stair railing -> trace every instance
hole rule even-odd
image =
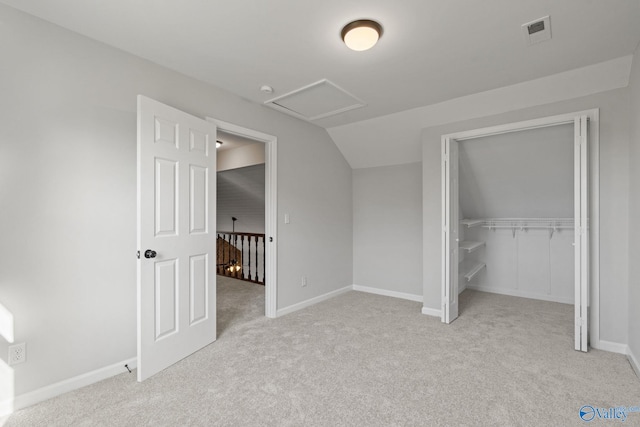
[[[217,274],[220,275],[263,285],[265,284],[265,234],[237,232],[217,231]]]

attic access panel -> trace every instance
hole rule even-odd
[[[311,121],[334,115],[354,109],[362,107],[366,105],[363,101],[347,92],[328,80],[325,79],[312,84],[272,99],[265,102],[265,104],[273,108],[296,117]]]

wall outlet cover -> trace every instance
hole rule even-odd
[[[26,361],[26,343],[17,343],[19,344],[12,345],[8,347],[8,362],[9,366],[10,366],[22,363]]]

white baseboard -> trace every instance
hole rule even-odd
[[[629,352],[628,346],[625,344],[600,340],[599,342],[590,344],[592,347],[601,350],[621,354],[627,355]]]
[[[137,359],[133,358],[105,367],[43,387],[34,391],[17,396],[13,398],[0,402],[0,417],[11,414],[13,412],[41,402],[63,394],[95,383],[119,374],[127,372],[124,364],[128,365],[131,370],[137,368]]]
[[[600,340],[596,345],[591,346],[600,350],[622,354],[627,356],[628,361],[638,377],[640,378],[640,364],[639,359],[633,352],[629,346],[625,344],[618,343]]]
[[[408,300],[413,301],[419,302],[423,302],[423,296],[421,295],[411,294],[388,290],[376,288],[364,286],[353,284],[353,290],[356,291],[386,296]]]
[[[10,415],[14,412],[14,404],[13,399],[8,399],[1,402],[0,403],[0,426],[3,426],[6,421]]]
[[[629,348],[627,353],[627,357],[638,378],[640,378],[640,365],[639,360],[630,348]]]
[[[484,287],[475,285],[467,285],[465,289],[469,289],[484,292],[497,294],[511,296],[547,301],[551,302],[555,302],[574,305],[574,302],[573,298],[556,297],[554,296],[544,295],[526,292],[514,289],[497,289],[488,287]]]
[[[277,310],[277,317],[278,317],[294,312],[313,305],[326,300],[330,299],[339,295],[350,291],[353,289],[351,285],[319,296],[292,305],[281,309]]]
[[[441,310],[425,307],[423,307],[422,310],[422,314],[436,317],[440,318],[442,314]]]

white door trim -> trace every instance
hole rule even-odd
[[[599,281],[599,269],[600,265],[599,246],[600,225],[599,208],[599,108],[581,111],[524,121],[488,127],[442,135],[442,138],[450,138],[458,141],[544,127],[566,124],[573,124],[576,116],[587,116],[589,123],[589,207],[590,214],[589,245],[590,252],[589,275],[590,286],[589,311],[589,340],[592,347],[600,348],[599,296],[600,292]]]
[[[215,123],[219,131],[228,133],[259,141],[265,143],[265,242],[267,246],[265,268],[265,316],[271,318],[277,317],[277,137],[210,117],[205,120]]]

